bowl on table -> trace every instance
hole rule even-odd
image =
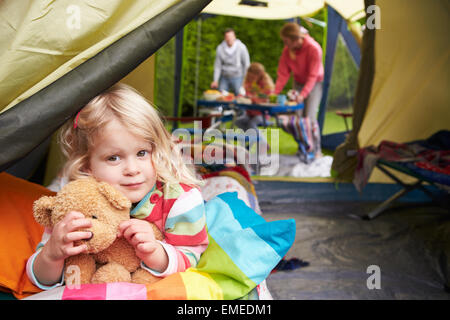
[[[214,90],[208,90],[203,93],[203,95],[205,100],[210,101],[214,101],[222,97],[222,95],[220,91]]]

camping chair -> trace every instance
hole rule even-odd
[[[442,188],[441,185],[450,186],[450,175],[442,174],[417,167],[412,163],[404,162],[397,162],[380,159],[377,162],[376,167],[398,184],[402,186],[403,188],[389,198],[367,214],[361,217],[363,220],[372,220],[389,208],[392,203],[409,192],[418,189],[425,193],[429,197],[434,202],[450,211],[449,203],[450,205],[448,190],[444,198],[439,194],[435,194],[426,188],[422,183],[428,183],[438,188]],[[387,170],[387,168],[394,169],[394,170],[408,175],[418,179],[418,181],[414,183],[405,183],[393,173]]]
[[[349,118],[353,117],[353,112],[347,112],[339,111],[339,110],[334,113],[338,116],[342,118],[345,124],[346,130],[346,132],[349,132],[350,130],[349,124],[348,123],[347,118]]]

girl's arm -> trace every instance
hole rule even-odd
[[[163,245],[169,257],[169,261],[168,272],[177,272],[186,270],[187,268],[196,266],[201,255],[206,249],[208,245],[208,237],[206,229],[206,218],[204,201],[200,191],[195,188],[191,188],[180,195],[173,205],[166,219]]]
[[[187,268],[196,266],[201,254],[205,251],[208,244],[208,238],[206,230],[206,221],[204,204],[203,199],[199,190],[194,188],[190,188],[182,193],[173,204],[166,219],[164,234],[165,239],[162,241],[155,240],[152,229],[147,221],[138,219],[131,219],[120,224],[120,236],[123,236],[135,247],[137,256],[143,261],[145,269],[158,276],[165,276],[177,272],[185,271]]]
[[[55,225],[52,231],[47,229],[43,236],[43,240],[38,247],[38,251],[29,258],[27,265],[27,272],[31,281],[39,287],[46,289],[46,286],[55,284],[60,281],[64,265],[64,261],[67,257],[79,254],[87,250],[86,245],[75,246],[74,241],[85,239],[91,237],[91,232],[82,232],[77,230],[91,227],[91,221],[82,214],[78,212],[72,211],[67,214],[62,220]]]

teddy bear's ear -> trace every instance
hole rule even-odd
[[[33,207],[33,212],[35,220],[40,224],[46,227],[52,227],[51,217],[52,213],[52,209],[54,200],[54,197],[47,196],[43,196],[34,202]]]
[[[101,194],[115,207],[120,210],[127,209],[131,208],[131,203],[123,194],[118,191],[113,187],[107,183],[106,182],[102,182],[98,184],[98,189]]]

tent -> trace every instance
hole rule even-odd
[[[120,80],[134,84],[151,100],[152,96],[151,75],[153,66],[152,55],[203,10],[212,14],[240,14],[247,17],[272,17],[287,18],[312,14],[326,5],[348,23],[356,20],[366,13],[371,19],[381,19],[365,29],[361,44],[360,74],[354,101],[353,130],[335,152],[333,167],[338,178],[347,181],[351,180],[356,164],[354,151],[361,147],[377,144],[385,139],[402,142],[425,138],[441,129],[449,129],[450,117],[448,89],[449,46],[446,34],[448,29],[448,0],[427,2],[416,0],[391,1],[387,0],[346,1],[330,0],[263,1],[199,0],[110,1],[103,7],[100,1],[74,5],[69,1],[48,4],[43,2],[6,0],[0,3],[0,57],[2,67],[0,73],[0,169],[19,173],[28,178],[47,150],[51,135],[93,97]],[[299,194],[297,187],[302,185],[293,182],[282,185],[277,181],[269,181],[267,186],[273,190],[272,196],[284,197],[284,201],[295,201],[312,198],[333,201],[340,199],[381,201],[394,187],[386,187],[384,178],[375,171],[371,178],[371,183],[361,198],[348,183],[334,189],[332,179],[308,180],[308,192]],[[240,1],[256,4],[241,9]],[[408,200],[416,201],[420,197],[413,193]],[[338,30],[347,32],[341,21]],[[353,30],[352,35],[358,35],[358,30]]]
[[[382,21],[380,28],[368,29],[365,35],[360,76],[354,104],[353,130],[335,154],[334,168],[344,177],[352,176],[355,166],[355,157],[348,157],[348,151],[371,145],[378,145],[383,139],[398,142],[406,142],[427,138],[437,131],[450,128],[449,96],[447,90],[449,80],[447,72],[449,65],[449,44],[445,34],[449,27],[448,14],[448,1],[438,1],[425,5],[419,1],[401,2],[376,1]],[[383,181],[379,172],[374,172],[372,181]],[[416,46],[419,38],[423,45]],[[405,12],[400,16],[393,12]],[[414,21],[413,25],[408,21]]]
[[[41,15],[40,7],[33,7],[21,17],[16,17],[16,21],[8,21],[4,26],[5,34],[9,33],[12,40],[15,31],[9,26],[21,23],[22,27],[19,34],[15,36],[15,44],[21,50],[5,50],[2,56],[9,67],[4,69],[2,78],[12,79],[0,87],[2,95],[2,113],[45,87],[92,56],[106,46],[136,27],[162,7],[153,8],[138,4],[109,10],[119,12],[128,12],[118,19],[109,21],[107,27],[103,27],[95,20],[97,13],[89,13],[83,16],[83,30],[89,22],[88,28],[99,28],[109,36],[103,39],[99,34],[87,36],[77,31],[76,18],[85,8],[81,7],[71,13],[73,7],[62,5],[66,10],[66,23],[64,27],[70,31],[70,36],[63,40],[61,38],[64,34],[53,34],[41,44],[37,43],[33,49],[27,42],[36,34],[29,29],[37,30],[52,18],[52,14],[45,15],[43,19],[32,20],[29,26],[27,20],[32,14]],[[255,6],[251,4],[216,0],[210,3],[202,12],[208,14],[221,14],[262,19],[280,19],[311,15],[328,4],[330,28],[328,30],[325,89],[329,86],[338,31],[341,32],[350,48],[356,63],[359,64],[360,57],[359,48],[356,42],[360,41],[360,33],[356,32],[356,38],[346,28],[347,24],[364,16],[364,7],[362,1],[352,1],[343,3],[334,1],[274,1],[268,2],[266,7]],[[149,99],[153,101],[153,87],[151,79],[154,74],[154,58],[150,57],[124,80],[137,88]],[[39,150],[29,157],[21,166],[10,168],[9,171],[22,174],[25,178],[31,174],[26,170],[31,168],[30,163],[40,162],[36,155],[44,153],[50,142],[48,137],[43,143],[41,133],[33,138],[40,139],[42,144]],[[181,58],[178,54],[175,75],[175,95],[173,112],[176,117],[179,113],[181,72]],[[334,135],[322,137],[323,145],[331,144],[333,149],[344,139],[344,132]],[[21,149],[15,156],[13,150],[3,157],[11,156],[24,157],[35,145],[29,142],[27,146],[23,143],[19,143]],[[45,179],[47,183],[55,174],[53,149]],[[324,94],[320,108],[319,121],[322,128],[328,95]],[[177,53],[182,52],[182,28],[176,33]],[[27,81],[18,86],[14,78],[23,79],[23,70],[27,70]],[[5,13],[13,10],[14,6],[7,2],[3,4]],[[140,9],[139,16],[127,25],[128,19]],[[5,168],[10,166],[7,161],[15,161],[10,159],[3,159],[1,165]],[[43,48],[50,42],[59,43],[56,47]],[[14,134],[9,128],[5,128],[9,135]],[[13,62],[23,61],[25,57],[27,62],[19,64]],[[88,47],[93,41],[98,41],[92,47]],[[35,69],[42,64],[45,69]],[[9,140],[5,134],[5,144]],[[91,33],[98,29],[91,29]],[[79,50],[85,47],[84,51]]]
[[[272,1],[248,2],[215,0],[198,2],[156,1],[124,4],[120,1],[112,2],[105,13],[95,6],[73,7],[63,1],[57,10],[31,2],[19,10],[13,1],[3,1],[0,8],[2,37],[1,56],[3,67],[0,72],[0,149],[8,151],[0,153],[0,169],[13,171],[29,178],[48,147],[52,133],[87,101],[98,92],[121,79],[135,86],[149,99],[153,99],[152,71],[154,67],[153,53],[181,30],[183,26],[201,11],[213,14],[227,14],[258,18],[284,18],[310,15],[326,5],[331,19],[335,28],[328,27],[327,38],[336,40],[337,31],[347,35],[347,39],[359,42],[356,30],[349,37],[347,27],[366,13],[362,0],[344,1]],[[344,181],[350,181],[355,167],[355,156],[348,156],[358,148],[379,143],[383,138],[403,142],[426,137],[439,130],[448,127],[449,112],[446,107],[448,78],[444,73],[448,64],[448,45],[443,34],[448,29],[445,1],[426,6],[418,2],[408,6],[408,13],[424,23],[414,32],[428,43],[419,50],[415,49],[415,40],[406,23],[400,24],[396,12],[403,4],[388,4],[384,1],[376,1],[383,22],[380,29],[366,29],[363,50],[364,63],[362,67],[354,105],[353,131],[334,156],[333,170]],[[391,182],[375,170],[369,182],[389,183]],[[325,69],[329,80],[333,63],[331,54],[327,54]],[[323,122],[326,100],[324,93],[318,120]],[[377,199],[383,200],[392,190],[382,186],[376,190],[389,190]],[[328,41],[327,53],[333,53],[333,41]],[[36,35],[40,27],[45,30],[46,38]],[[312,182],[332,182],[333,179],[317,179]],[[55,18],[59,9],[64,11],[59,20]],[[56,173],[49,165],[48,178]],[[20,164],[16,163],[28,154],[28,158]],[[435,62],[432,69],[428,67],[429,60]],[[81,30],[78,24],[80,20],[84,26]],[[366,9],[374,3],[365,3]],[[118,52],[116,56],[111,56],[110,52]],[[83,20],[78,19],[83,11]],[[402,83],[400,91],[397,83]]]
[[[1,5],[2,22],[2,52],[1,91],[2,100],[0,127],[1,150],[9,150],[1,153],[1,170],[5,170],[42,143],[66,120],[97,94],[123,78],[138,66],[148,70],[152,64],[145,61],[160,47],[199,12],[210,1],[141,1],[130,3],[116,1],[107,5],[107,9],[102,8],[101,3],[96,6],[87,4],[72,6],[67,2],[62,2],[57,5],[44,6],[39,2],[22,3],[21,7],[12,1],[3,1]],[[151,94],[148,89],[142,90],[147,97]],[[141,82],[149,85],[149,80]]]
[[[365,45],[362,49],[366,59],[361,67],[359,87],[355,97],[353,127],[351,134],[336,153],[333,168],[339,172],[339,176],[350,181],[355,167],[355,157],[349,156],[347,151],[378,144],[383,140],[404,142],[427,138],[437,131],[450,128],[450,113],[448,108],[447,77],[449,46],[444,34],[448,28],[448,8],[445,1],[439,1],[429,5],[422,5],[417,1],[407,5],[409,11],[401,19],[396,13],[406,6],[401,0],[391,4],[386,1],[366,2],[366,8],[376,5],[378,11],[371,11],[371,18],[382,19],[382,24],[365,30]],[[344,35],[348,46],[357,64],[361,63],[359,53],[348,34],[353,22],[363,17],[365,13],[363,1],[268,1],[264,4],[252,6],[242,6],[242,1],[214,1],[203,10],[208,13],[263,19],[290,18],[294,16],[307,16],[320,9],[324,5],[328,5],[328,22],[325,69],[325,89],[328,85],[333,66],[333,55],[336,35],[339,31]],[[322,128],[327,95],[325,90],[318,117]],[[384,176],[375,170],[371,182],[389,182]],[[426,43],[419,50],[414,49],[417,37]],[[414,28],[405,20],[413,18],[418,27]],[[358,32],[353,32],[356,41],[359,42]],[[339,17],[347,21],[343,24]],[[433,67],[428,66],[433,61]],[[336,137],[330,136],[330,141]],[[348,170],[348,174],[342,173]]]
[[[11,1],[3,1],[0,6],[2,39],[0,55],[3,67],[0,71],[0,169],[21,172],[24,177],[29,177],[48,146],[51,134],[95,94],[121,79],[134,85],[151,100],[153,95],[152,76],[153,65],[152,54],[201,11],[213,14],[225,14],[258,18],[284,18],[310,15],[326,5],[330,16],[342,17],[334,20],[335,28],[328,27],[328,39],[336,39],[336,32],[348,32],[346,27],[365,14],[363,1],[262,1],[258,2],[226,1],[183,1],[155,1],[127,4],[117,1],[110,4],[106,13],[94,6],[73,7],[63,1],[59,10],[32,2],[19,6]],[[354,153],[357,148],[377,144],[384,139],[402,142],[425,138],[438,130],[448,128],[449,119],[447,86],[449,81],[445,73],[448,68],[448,43],[445,39],[445,33],[448,28],[446,1],[439,1],[426,5],[416,2],[408,6],[408,17],[415,17],[418,27],[412,28],[395,13],[405,5],[400,1],[393,4],[381,0],[376,2],[378,11],[371,14],[371,18],[378,17],[382,21],[380,28],[367,28],[364,33],[360,76],[354,104],[353,130],[334,155],[333,171],[342,181],[350,181],[356,164]],[[390,183],[382,174],[375,170],[369,182]],[[333,62],[331,53],[325,63],[325,69],[329,80]],[[326,99],[324,94],[318,120],[323,121]],[[10,167],[28,154],[28,159],[19,167]],[[333,44],[330,40],[327,45],[327,53],[333,52]],[[417,36],[425,44],[416,49]],[[44,39],[37,33],[45,29]],[[365,7],[373,6],[374,2],[366,2]],[[64,11],[58,20],[58,10]],[[381,195],[379,201],[392,191]],[[39,152],[30,154],[37,147]],[[358,36],[347,39],[359,40]],[[109,52],[117,52],[115,57]],[[389,190],[383,187],[378,190]]]

